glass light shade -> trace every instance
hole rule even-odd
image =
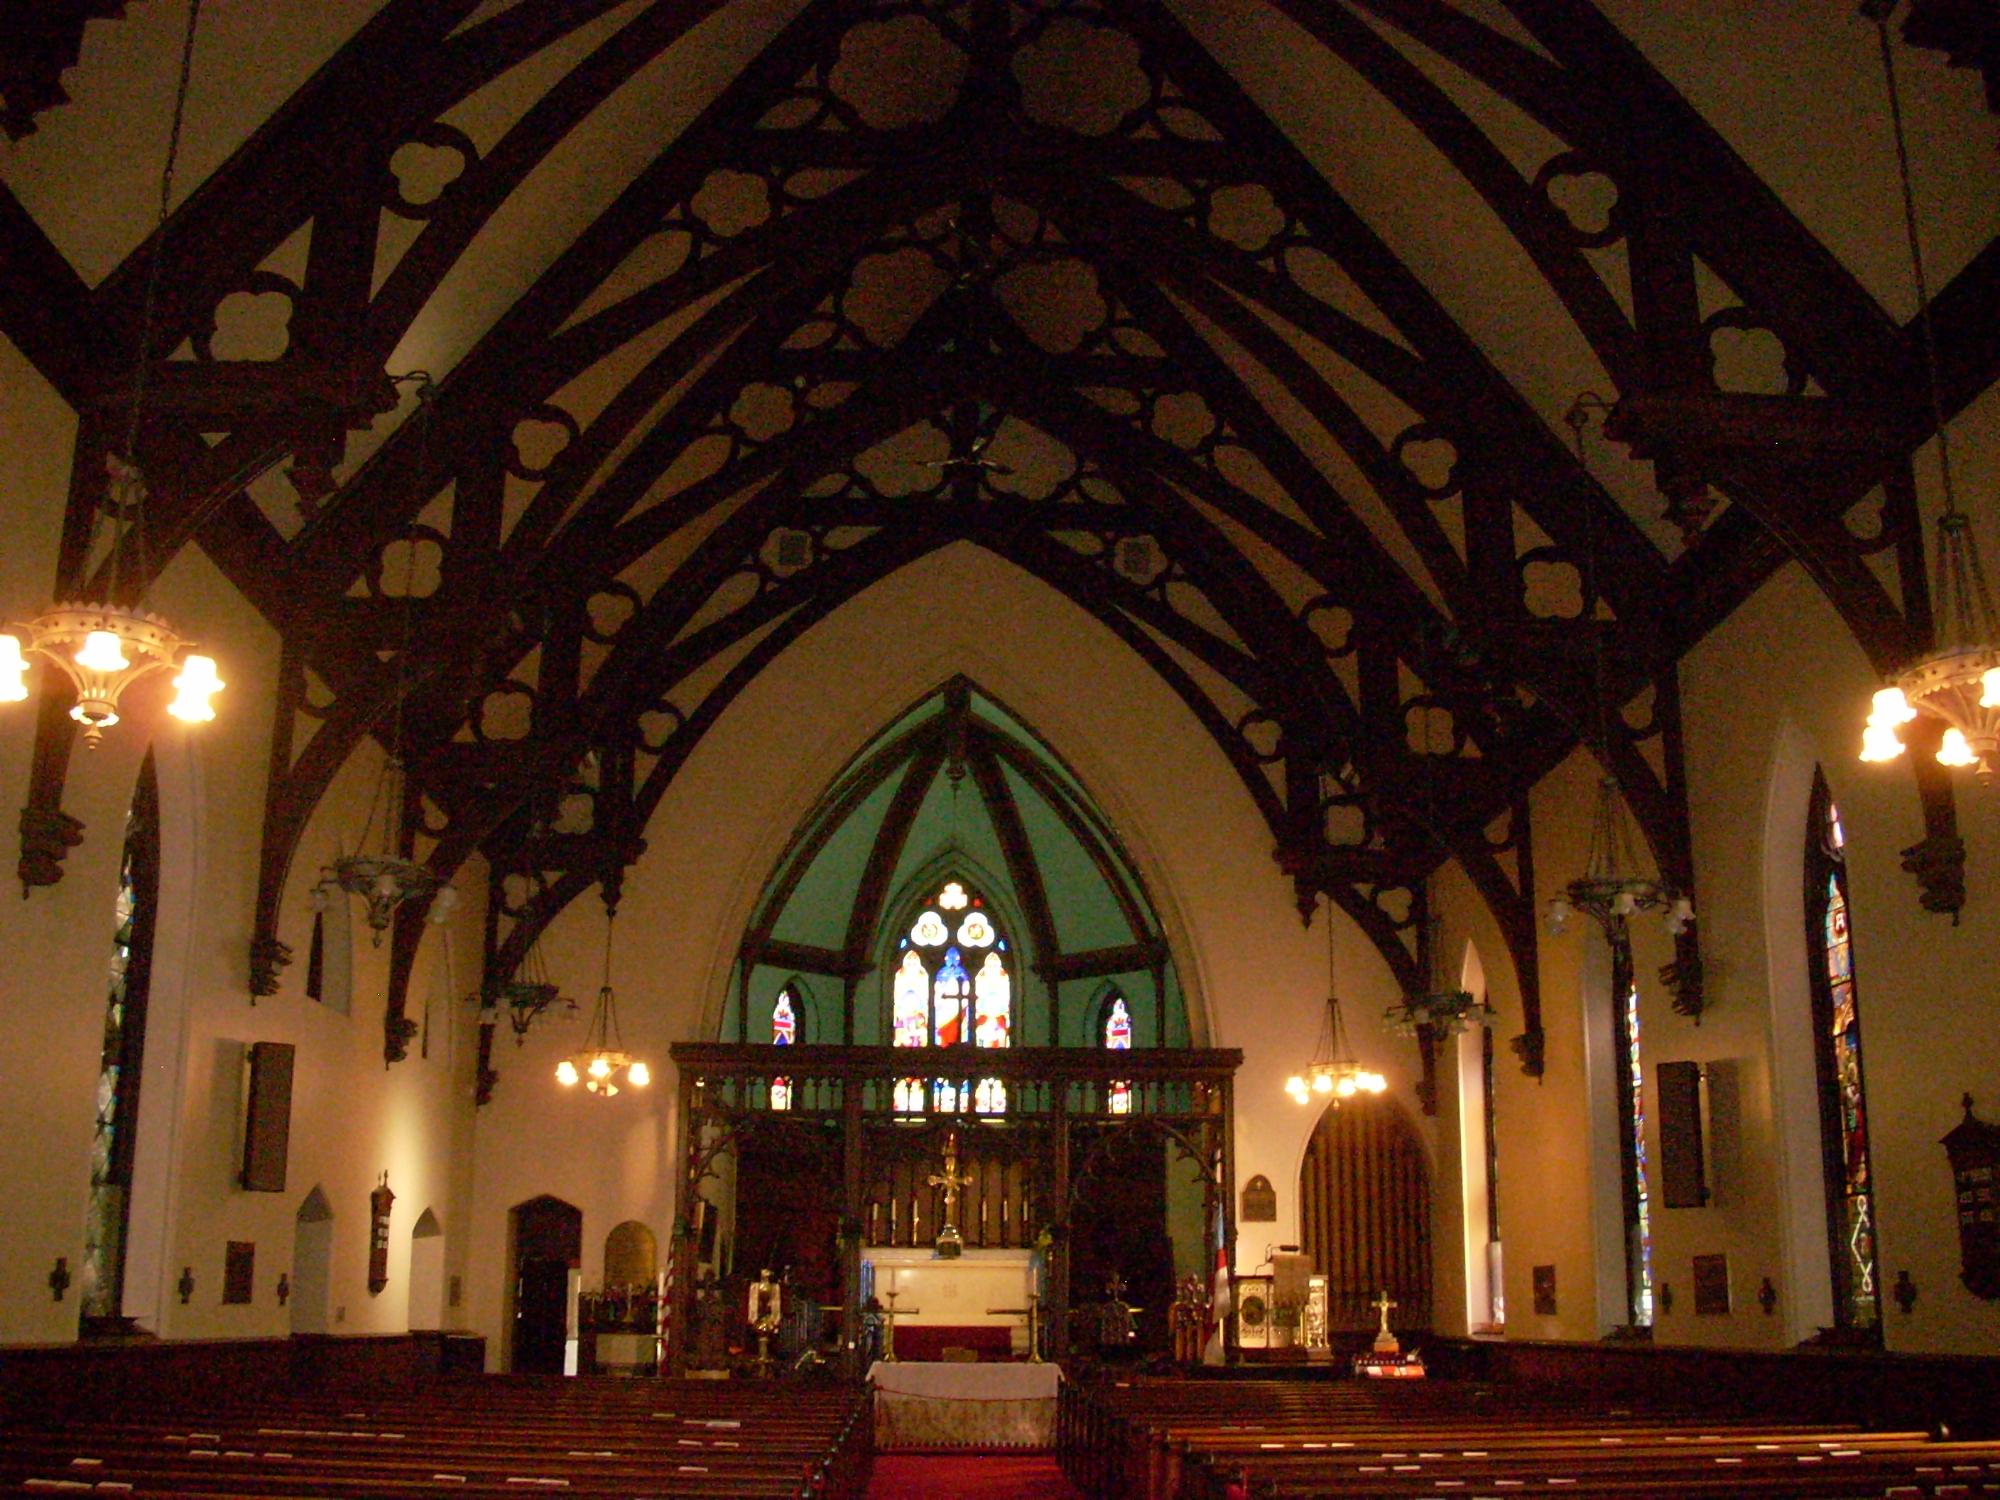
[[[1871,720],[1864,729],[1863,741],[1859,759],[1866,763],[1886,763],[1901,756],[1906,749],[1890,724]]]
[[[1977,765],[1980,759],[1972,750],[1962,730],[1956,727],[1945,729],[1936,757],[1939,763],[1948,767],[1961,768]]]
[[[650,1084],[650,1070],[644,1061],[634,1061],[628,1069],[627,1077],[630,1084],[636,1088],[644,1088]]]
[[[1869,721],[1895,726],[1913,721],[1917,716],[1916,710],[1909,704],[1906,694],[1900,687],[1889,687],[1878,690],[1873,696],[1872,705]]]
[[[0,633],[0,702],[15,702],[24,700],[28,695],[25,677],[27,662],[23,654],[20,640],[12,634]]]
[[[573,1087],[579,1080],[579,1074],[573,1063],[567,1058],[559,1062],[555,1071],[558,1082],[565,1087]]]
[[[212,721],[217,715],[210,699],[226,685],[218,676],[215,660],[207,656],[196,654],[184,658],[181,672],[171,681],[178,694],[168,706],[169,713],[185,722],[196,723]]]
[[[1981,707],[1992,708],[2000,708],[2000,666],[1996,666],[1983,674],[1982,681],[1982,695],[1979,701]]]
[[[73,655],[78,665],[95,672],[114,673],[125,670],[131,664],[124,651],[117,635],[110,631],[101,629],[88,632],[83,645]]]
[[[586,1071],[593,1081],[601,1081],[609,1078],[612,1070],[609,1060],[601,1054],[590,1058]]]

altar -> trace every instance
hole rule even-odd
[[[864,1252],[863,1302],[872,1297],[895,1312],[894,1351],[898,1360],[935,1361],[947,1359],[946,1350],[965,1350],[981,1362],[1028,1356],[1026,1313],[1030,1295],[1040,1293],[1040,1257],[1033,1249],[966,1249],[955,1257],[940,1257],[933,1248],[883,1246]]]
[[[1054,1364],[877,1362],[868,1373],[873,1396],[875,1445],[878,1450],[922,1449],[1053,1448],[1060,1371]]]

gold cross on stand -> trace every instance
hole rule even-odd
[[[895,1318],[919,1314],[921,1309],[900,1309],[894,1305],[902,1292],[895,1290],[889,1290],[883,1294],[889,1306],[876,1306],[869,1309],[870,1316],[880,1324],[884,1330],[882,1359],[883,1363],[896,1363],[898,1359],[895,1349]]]
[[[1041,1299],[1039,1293],[1029,1292],[1026,1308],[1000,1308],[987,1310],[988,1316],[1024,1316],[1026,1320],[1028,1362],[1032,1364],[1045,1363],[1040,1353]]]
[[[927,1183],[944,1188],[943,1223],[936,1240],[936,1252],[940,1258],[952,1258],[962,1254],[963,1240],[956,1223],[959,1189],[973,1180],[969,1174],[960,1174],[957,1168],[958,1158],[955,1131],[948,1133],[944,1153],[944,1172],[929,1174]]]

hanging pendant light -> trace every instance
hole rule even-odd
[[[555,1070],[557,1081],[567,1089],[581,1082],[589,1093],[606,1100],[620,1093],[622,1084],[640,1090],[650,1085],[650,1066],[624,1049],[616,1011],[616,999],[611,978],[612,957],[616,907],[608,903],[603,978],[583,1047],[560,1061]]]
[[[1584,871],[1547,904],[1549,931],[1561,935],[1573,915],[1584,914],[1597,922],[1615,949],[1629,945],[1628,918],[1646,911],[1659,914],[1668,933],[1678,937],[1695,919],[1693,900],[1662,882],[1641,874],[1636,838],[1617,777],[1607,774],[1598,778]],[[1597,600],[1594,520],[1587,534],[1584,579],[1584,611],[1590,625],[1593,677],[1594,755],[1600,765],[1608,764],[1608,717],[1613,708],[1606,683],[1604,633],[1595,616]],[[1584,435],[1593,413],[1601,415],[1610,408],[1602,398],[1588,392],[1578,396],[1563,419],[1571,430],[1579,465],[1587,477],[1592,472]]]
[[[1353,1056],[1347,1036],[1335,979],[1333,906],[1330,896],[1325,906],[1328,964],[1328,989],[1325,1010],[1313,1055],[1304,1072],[1291,1075],[1284,1089],[1298,1104],[1308,1104],[1316,1097],[1337,1104],[1361,1094],[1380,1094],[1386,1090],[1387,1079],[1379,1072],[1363,1065]]]
[[[1442,1038],[1457,1035],[1473,1025],[1487,1025],[1497,1016],[1497,1011],[1462,987],[1451,984],[1443,971],[1438,955],[1438,937],[1442,923],[1433,916],[1424,922],[1419,932],[1419,964],[1426,977],[1427,989],[1422,995],[1408,996],[1384,1011],[1384,1021],[1400,1034],[1413,1035],[1426,1026]]]
[[[430,902],[430,920],[441,923],[456,906],[457,895],[428,865],[404,855],[404,816],[408,793],[403,751],[406,700],[411,689],[410,662],[414,645],[413,623],[416,553],[413,537],[406,549],[400,643],[395,655],[396,675],[388,749],[371,793],[367,816],[353,854],[338,855],[323,873],[343,890],[364,899],[376,947],[398,908],[409,902]],[[417,384],[419,451],[416,483],[421,485],[428,473],[428,449],[435,389],[427,373],[420,371],[391,378]]]
[[[91,546],[85,548],[86,570],[106,513],[109,517],[109,550],[100,571],[102,595],[58,602],[28,621],[0,634],[0,702],[20,702],[28,696],[26,673],[32,656],[49,662],[69,679],[76,697],[69,716],[82,726],[86,749],[96,749],[104,730],[119,722],[122,695],[133,683],[179,667],[168,713],[190,724],[214,719],[213,696],[225,686],[213,658],[188,651],[189,645],[164,618],[145,609],[142,600],[149,580],[143,526],[146,489],[135,458],[155,327],[158,291],[175,168],[188,95],[201,0],[190,1],[141,318],[137,362],[123,456],[109,456],[106,501],[91,510]]]
[[[2000,612],[1996,612],[1969,517],[1958,505],[1940,386],[1933,319],[1922,251],[1892,44],[1886,29],[1894,4],[1872,3],[1863,9],[1876,23],[1897,158],[1931,416],[1936,436],[1943,508],[1937,521],[1934,649],[1899,671],[1874,696],[1858,758],[1872,764],[1900,758],[1906,748],[1897,731],[1903,726],[1925,717],[1942,726],[1936,761],[1950,768],[1975,768],[1981,784],[1989,786],[2000,760]]]

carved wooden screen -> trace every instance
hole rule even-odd
[[[1423,1148],[1399,1107],[1383,1100],[1357,1099],[1325,1111],[1307,1149],[1300,1186],[1302,1244],[1316,1271],[1328,1278],[1328,1325],[1331,1332],[1373,1330],[1379,1317],[1369,1304],[1384,1289],[1397,1304],[1390,1321],[1397,1330],[1429,1330],[1431,1315],[1430,1186]]]

